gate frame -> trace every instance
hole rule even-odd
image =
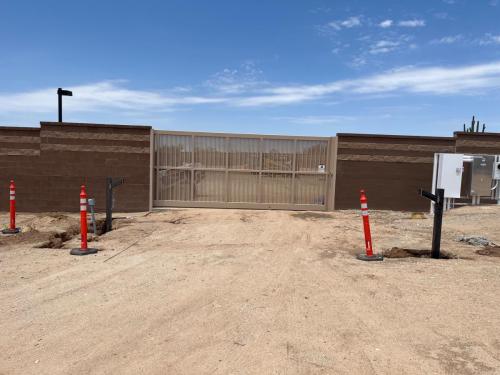
[[[151,129],[150,176],[150,209],[162,209],[170,207],[203,208],[263,209],[301,211],[333,211],[335,207],[335,193],[338,141],[337,137],[296,136],[282,135],[236,133],[202,132],[159,130]],[[225,196],[226,202],[207,201],[155,200],[156,170],[164,167],[170,169],[187,170],[191,171],[191,181],[194,181],[194,171],[214,171],[225,172],[225,179],[227,187],[229,172],[258,172],[260,180],[262,173],[284,173],[292,175],[292,197],[294,197],[295,181],[295,175],[325,175],[325,203],[322,205],[290,203],[227,202],[227,189]],[[296,146],[294,148],[292,167],[292,171],[274,170],[249,170],[229,169],[229,151],[225,150],[225,168],[194,167],[194,160],[195,145],[194,141],[195,136],[208,137],[219,137],[224,138],[226,142],[231,138],[242,139],[257,139],[261,142],[266,139],[286,140],[301,141],[327,141],[326,162],[327,171],[323,173],[309,171],[299,172],[295,170],[296,157],[297,153]],[[181,167],[156,166],[156,155],[155,144],[157,135],[188,136],[192,137],[191,168]],[[262,150],[259,150],[260,164],[262,167]],[[190,197],[194,198],[192,190]],[[191,182],[191,191],[194,185]]]

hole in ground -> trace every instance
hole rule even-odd
[[[413,249],[408,249],[395,247],[387,251],[386,249],[383,253],[384,257],[389,258],[406,258],[410,257],[423,258],[431,258],[431,250]],[[453,254],[445,251],[440,251],[440,259],[455,259],[458,257]]]
[[[72,239],[76,236],[80,234],[80,226],[76,224],[70,226],[67,230],[60,232],[51,232],[47,233],[48,239],[40,244],[33,247],[37,248],[62,248],[64,245],[64,243]],[[105,225],[105,219],[96,219],[96,230],[98,236],[104,233]],[[93,227],[89,222],[88,227],[88,234],[93,236]]]
[[[476,250],[476,253],[480,255],[494,257],[500,257],[500,246],[486,246],[484,249]]]
[[[48,233],[48,239],[40,244],[33,246],[36,248],[62,248],[64,243],[65,242],[71,240],[75,235],[79,233],[79,227],[76,225],[69,227],[67,231],[60,232],[56,232]]]

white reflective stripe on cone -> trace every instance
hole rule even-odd
[[[361,208],[363,209],[367,209],[368,208],[367,203],[361,203]]]
[[[15,200],[15,196],[10,196],[10,200]]]
[[[86,211],[86,206],[85,205],[81,205],[80,207],[80,211]]]
[[[362,211],[362,216],[368,216],[368,211]]]
[[[87,202],[85,198],[81,198],[80,200],[80,204],[86,204]]]

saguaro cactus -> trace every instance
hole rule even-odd
[[[466,125],[464,122],[463,127],[463,131],[466,132],[472,132],[470,133],[476,132],[480,132],[479,129],[480,123],[478,119],[477,122],[474,115],[472,118],[472,119],[470,127],[466,127]],[[486,124],[484,123],[483,122],[482,131],[484,133],[486,128]]]

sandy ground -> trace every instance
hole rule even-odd
[[[68,217],[61,214],[20,214],[17,221],[26,233],[16,237],[0,237],[0,374],[472,374],[500,374],[500,257],[483,256],[474,252],[480,248],[455,241],[459,235],[482,235],[500,244],[500,207],[460,208],[444,215],[443,248],[457,255],[458,259],[440,260],[420,258],[386,259],[382,262],[360,262],[352,255],[363,250],[361,219],[357,211],[341,211],[327,214],[268,211],[185,209],[136,214],[115,221],[118,228],[90,244],[101,250],[98,254],[84,257],[69,256],[69,249],[78,245],[77,236],[64,243],[64,248],[33,248],[46,242],[51,230],[61,233],[77,223],[77,216]],[[378,252],[395,246],[419,249],[430,248],[432,218],[412,219],[409,213],[371,211],[374,246]],[[2,212],[0,223],[4,227],[8,216]]]

